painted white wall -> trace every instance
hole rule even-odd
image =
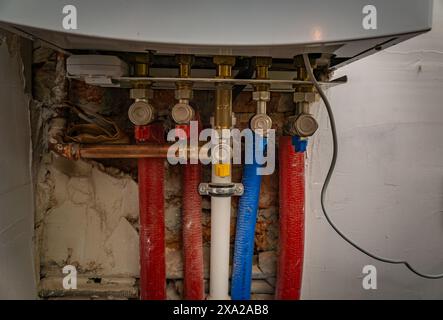
[[[16,52],[11,55],[4,41],[0,46],[0,148],[1,152],[0,163],[0,299],[32,299],[36,297],[33,257],[33,247],[32,243],[34,214],[30,168],[30,137],[28,107],[28,102],[24,90],[24,82],[21,76],[21,70],[18,63]]]
[[[433,31],[352,64],[338,71],[336,75],[348,75],[349,83],[329,90],[328,94],[335,112],[339,138],[339,154],[337,167],[327,196],[327,206],[330,216],[343,231],[363,247],[373,253],[389,258],[408,260],[413,266],[426,273],[443,273],[443,39],[443,0],[435,1]],[[306,251],[302,295],[303,299],[350,299],[443,298],[443,280],[428,280],[419,278],[403,266],[385,264],[374,260],[357,251],[338,236],[328,224],[322,213],[320,205],[320,190],[330,162],[331,148],[330,129],[325,109],[322,104],[317,110],[321,129],[312,141],[309,153],[307,186],[308,190],[306,233]],[[378,289],[366,291],[362,287],[362,267],[368,264],[376,266],[378,273]]]

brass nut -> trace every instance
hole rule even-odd
[[[180,100],[184,99],[187,100],[191,100],[193,97],[193,90],[189,88],[181,88],[176,90],[175,91],[175,98],[176,100]]]
[[[255,91],[252,93],[252,97],[254,101],[270,101],[270,92],[268,91]]]
[[[130,90],[130,98],[133,99],[152,99],[153,97],[153,91],[152,89],[144,88],[134,88]]]
[[[317,94],[314,92],[294,92],[293,98],[293,102],[297,103],[298,102],[305,102],[312,103],[316,101],[317,101]]]
[[[235,63],[235,57],[233,56],[214,56],[213,60],[214,64],[219,65],[228,65],[233,66]]]

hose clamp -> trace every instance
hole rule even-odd
[[[208,195],[214,197],[224,197],[239,196],[243,195],[244,189],[243,185],[240,183],[200,183],[199,188],[199,195]]]

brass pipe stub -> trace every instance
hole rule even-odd
[[[215,103],[214,122],[214,129],[230,129],[232,126],[232,85],[224,83],[220,83],[216,85]],[[217,78],[232,78],[232,68],[235,63],[235,57],[231,56],[216,56],[212,59],[217,66]]]

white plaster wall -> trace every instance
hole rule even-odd
[[[21,76],[22,71],[19,64],[16,50],[12,50],[12,55],[8,50],[5,41],[0,46],[0,148],[1,152],[0,163],[0,299],[32,299],[36,297],[32,239],[33,235],[33,218],[34,214],[30,168],[30,138],[28,108],[28,101],[24,91],[24,82]]]
[[[40,255],[42,268],[47,277],[51,275],[60,276],[63,267],[67,264],[75,265],[80,272],[94,276],[100,275],[128,277],[139,276],[138,235],[134,225],[129,221],[136,221],[138,217],[138,188],[136,183],[128,176],[116,170],[114,176],[106,172],[104,166],[80,161],[73,162],[53,155],[46,158],[46,163],[40,168],[37,191],[38,219],[43,227],[39,229],[41,238]],[[63,287],[60,280],[57,287]]]
[[[443,273],[443,0],[436,0],[435,4],[433,31],[350,65],[338,71],[336,75],[348,75],[350,83],[329,90],[328,94],[335,112],[339,138],[339,154],[337,166],[327,197],[327,207],[332,218],[343,231],[363,247],[371,252],[388,258],[408,260],[413,266],[426,273]],[[323,216],[320,205],[320,190],[329,165],[331,150],[330,130],[325,109],[322,104],[317,111],[321,128],[313,140],[309,151],[307,184],[308,190],[306,242],[306,255],[302,295],[303,299],[350,299],[443,298],[443,280],[433,280],[421,279],[401,265],[389,265],[374,260],[357,251],[338,236],[331,228]],[[378,273],[378,290],[363,290],[362,285],[362,267],[368,264],[376,266]]]

